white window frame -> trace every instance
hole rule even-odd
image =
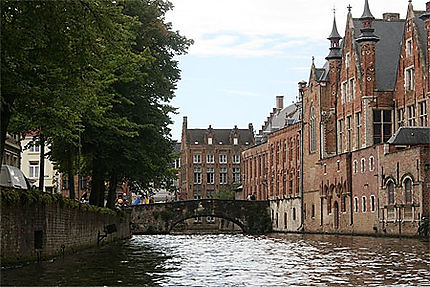
[[[414,66],[410,66],[404,69],[404,83],[405,89],[406,91],[410,91],[414,90],[415,86],[414,77]]]
[[[361,158],[360,164],[361,162],[360,169],[361,173],[365,173],[366,169],[365,158]]]
[[[194,170],[194,184],[200,184],[202,183],[201,168],[199,167],[195,167]]]
[[[357,213],[359,212],[359,201],[358,197],[354,197],[354,212]]]
[[[367,200],[366,196],[362,196],[362,212],[365,213],[367,212]]]
[[[227,184],[228,182],[228,176],[227,172],[228,172],[227,168],[220,168],[219,180],[220,182],[218,183],[223,184]]]
[[[214,184],[215,182],[215,173],[214,168],[207,168],[206,171],[207,175],[206,178],[207,182],[205,183],[210,184]],[[212,176],[209,176],[210,175]]]
[[[201,154],[199,153],[194,153],[193,156],[193,163],[201,163]]]
[[[234,145],[238,145],[238,138],[236,137],[233,138],[233,143]]]
[[[208,137],[208,145],[212,145],[213,144],[213,140],[212,137]]]
[[[233,183],[239,183],[241,180],[240,168],[233,168]]]
[[[374,195],[371,195],[370,198],[370,210],[373,214],[376,210],[376,199]]]
[[[220,164],[225,163],[227,163],[227,155],[225,154],[220,154],[219,157],[219,162]]]
[[[206,157],[206,163],[215,163],[214,157],[215,158],[213,154],[207,154]]]
[[[373,156],[370,156],[369,159],[369,171],[374,171],[375,167],[375,161]]]
[[[39,178],[40,173],[40,165],[38,161],[32,161],[30,162],[29,163],[29,178]]]
[[[350,67],[350,54],[348,51],[345,55],[345,67],[348,68]]]
[[[405,51],[406,57],[408,57],[412,56],[413,52],[413,42],[412,38],[410,38],[405,41]]]
[[[240,162],[240,155],[234,154],[232,157],[232,162],[235,164],[239,164]]]
[[[353,162],[353,173],[356,174],[358,173],[358,162],[359,161],[355,160]]]
[[[30,154],[31,153],[40,153],[40,145],[39,145],[35,143],[32,143],[29,149]]]

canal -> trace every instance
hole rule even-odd
[[[429,243],[413,239],[310,235],[294,235],[276,234],[257,237],[238,234],[234,235],[181,235],[135,236],[128,240],[80,252],[48,262],[43,262],[1,270],[1,286],[112,286],[116,285],[129,286],[345,286],[430,286],[430,267]]]

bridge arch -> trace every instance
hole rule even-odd
[[[161,234],[171,232],[174,226],[183,221],[191,218],[209,216],[221,218],[228,220],[238,225],[244,233],[257,234],[261,234],[271,231],[271,222],[269,210],[269,203],[265,201],[224,200],[216,199],[203,199],[199,200],[182,201],[151,204],[132,206],[131,226],[133,234]]]

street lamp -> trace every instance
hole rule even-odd
[[[304,88],[305,90],[307,84],[306,81],[301,80],[298,84],[299,93],[300,109],[300,119],[301,123],[300,130],[300,143],[299,141],[300,147],[300,196],[301,202],[300,200],[301,208],[301,222],[300,231],[304,231],[304,168],[303,164],[304,160],[304,146],[303,144],[304,134]]]

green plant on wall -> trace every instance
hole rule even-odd
[[[235,192],[237,188],[240,185],[236,184],[235,184],[220,188],[216,194],[215,193],[214,198],[218,199],[233,200],[235,199]]]

